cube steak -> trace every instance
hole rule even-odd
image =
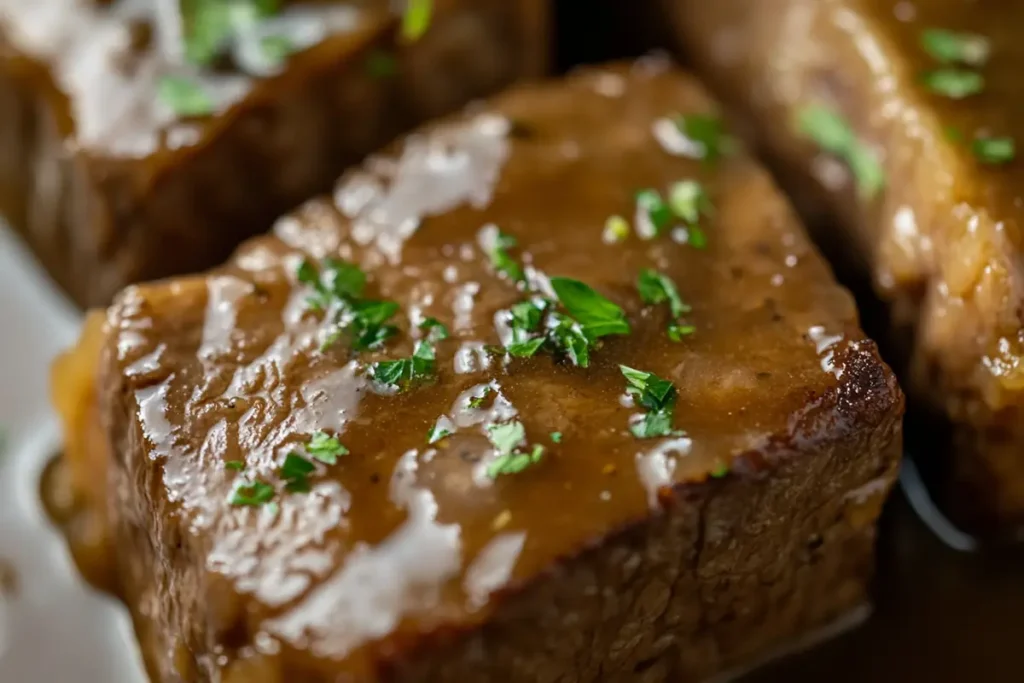
[[[494,91],[520,77],[541,74],[547,56],[547,3],[542,0],[439,0],[429,30],[415,42],[396,41],[396,19],[387,0],[289,3],[268,24],[313,45],[291,56],[279,73],[265,64],[245,65],[250,70],[196,69],[175,56],[182,48],[163,9],[178,2],[67,0],[1,0],[0,13],[0,208],[27,240],[60,285],[82,306],[104,305],[126,284],[210,267],[221,262],[245,238],[264,232],[280,214],[329,187],[342,170],[407,129]],[[159,94],[167,76],[185,77],[202,89],[217,113],[211,117],[184,118]]]
[[[58,366],[54,380],[68,429],[69,457],[76,484],[107,533],[106,545],[87,539],[99,561],[114,561],[114,581],[133,613],[155,681],[421,681],[425,682],[698,681],[744,668],[864,613],[877,515],[899,467],[903,398],[893,376],[859,328],[853,301],[833,278],[767,173],[726,136],[690,138],[674,120],[716,122],[716,106],[699,84],[661,60],[571,74],[564,82],[519,87],[481,107],[430,126],[343,177],[332,196],[310,201],[211,273],[129,288]],[[366,310],[359,273],[371,297],[400,303],[399,332],[371,351],[355,352],[353,322],[340,337],[326,297],[341,297],[341,311]],[[679,198],[683,182],[708,196],[697,222],[676,200],[667,223],[650,191]],[[516,322],[532,302],[548,301],[544,324]],[[657,270],[663,296],[637,293],[636,281]],[[644,392],[629,395],[621,364],[636,369]],[[82,412],[83,395],[98,408]]]
[[[846,242],[891,308],[896,346],[907,346],[907,392],[952,422],[950,474],[944,496],[963,520],[984,533],[1024,532],[1024,280],[1024,211],[1020,190],[1024,177],[1020,160],[1013,160],[1013,141],[1022,139],[1022,87],[1017,70],[1023,58],[1024,2],[948,0],[901,2],[894,0],[746,0],[659,2],[683,49],[690,51],[709,77],[746,118],[796,187],[813,188],[813,202],[838,219]],[[858,192],[838,161],[811,142],[799,122],[810,107],[825,107],[839,116],[884,172],[884,188],[877,194]],[[841,230],[832,230],[823,239],[834,240]]]

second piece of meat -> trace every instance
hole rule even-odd
[[[819,210],[840,220],[823,222],[822,241],[841,244],[847,258],[872,275],[877,292],[890,303],[895,340],[906,348],[907,393],[950,420],[953,426],[946,494],[962,517],[981,531],[1012,534],[1024,524],[1024,196],[1024,168],[1013,147],[1024,139],[1024,86],[1018,70],[1024,61],[1024,2],[944,0],[910,2],[891,0],[659,0],[682,50],[690,52],[707,75],[750,124],[794,188],[809,194]]]

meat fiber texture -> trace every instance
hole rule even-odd
[[[909,4],[885,0],[730,0],[712,3],[694,1],[663,4],[663,21],[742,116],[791,182],[810,196],[810,205],[834,219],[822,221],[822,240],[841,245],[848,263],[870,275],[881,298],[890,303],[894,348],[904,351],[907,393],[953,425],[953,437],[918,454],[928,460],[947,450],[950,474],[941,493],[961,520],[988,535],[1014,534],[1024,526],[1024,289],[1022,174],[1020,160],[985,158],[976,145],[994,137],[1021,140],[1024,92],[1018,72],[1024,52],[1019,36],[1024,24],[1024,4],[939,0]],[[800,121],[810,107],[826,108],[840,117],[885,175],[878,192],[859,190],[841,155],[827,153],[810,140]],[[930,43],[936,28],[982,45],[962,57],[937,55]],[[953,69],[981,76],[980,87],[955,94],[933,85],[936,72]]]
[[[56,385],[87,396],[75,367],[100,367],[94,394],[101,428],[89,432],[89,411],[66,411],[69,442],[101,436],[104,467],[70,466],[85,500],[105,499],[106,553],[119,592],[131,608],[154,681],[391,681],[551,683],[558,681],[699,681],[741,670],[848,623],[865,612],[877,517],[896,475],[901,447],[902,393],[858,324],[851,296],[838,285],[770,177],[726,134],[717,160],[683,133],[674,116],[718,118],[717,106],[695,80],[657,59],[575,73],[563,81],[521,87],[420,131],[341,178],[332,196],[310,201],[211,273],[128,288],[56,372]],[[620,308],[630,333],[601,337],[585,365],[545,346],[529,358],[506,354],[512,305],[555,295],[556,276],[581,281]],[[366,271],[366,296],[400,303],[399,332],[376,350],[356,352],[346,334],[325,344],[336,322],[311,304],[310,268],[326,268],[332,256]],[[638,235],[647,211],[633,195],[641,187],[667,194],[683,181],[698,182],[710,203],[697,223]],[[628,394],[621,364],[671,381],[678,395],[661,436],[634,435],[643,401]],[[381,385],[372,362],[408,358],[417,340],[435,350],[435,371],[398,391]],[[348,449],[333,465],[317,461],[299,492],[282,479],[289,454],[306,454],[321,429]],[[544,448],[522,471],[493,474],[502,453],[493,430],[519,424],[523,449]],[[689,312],[640,297],[635,282],[645,268],[671,280]],[[252,480],[269,485],[271,498],[251,507],[231,503]],[[602,238],[603,225],[610,215],[623,216],[629,230]],[[432,317],[447,326],[449,338],[429,337],[421,322]],[[681,314],[694,333],[674,341],[667,332]]]
[[[245,238],[265,232],[279,215],[330,186],[341,171],[411,127],[491,93],[519,78],[542,74],[547,54],[547,3],[542,0],[439,1],[427,33],[413,42],[399,40],[389,2],[349,3],[289,3],[273,25],[313,44],[290,57],[279,70],[258,65],[245,72],[196,71],[172,66],[181,47],[158,3],[2,0],[0,14],[0,209],[27,240],[53,277],[81,307],[105,305],[126,284],[209,268],[223,261]],[[161,95],[162,80],[167,74],[197,83],[215,106],[213,117],[180,117]]]

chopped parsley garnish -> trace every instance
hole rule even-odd
[[[403,16],[401,31],[404,39],[410,42],[417,40],[425,34],[429,27],[433,10],[433,0],[407,0],[406,10]]]
[[[638,235],[643,239],[651,239],[665,232],[667,228],[677,220],[683,221],[686,225],[689,244],[697,248],[706,247],[707,239],[698,224],[702,216],[709,216],[713,214],[713,206],[702,184],[692,180],[676,182],[670,188],[668,200],[664,200],[658,191],[650,188],[639,191],[636,195],[637,206],[636,227]]]
[[[490,440],[499,454],[511,453],[525,441],[525,429],[521,422],[516,421],[505,423],[492,425],[488,427],[488,436]]]
[[[980,73],[970,70],[955,68],[941,68],[927,72],[922,76],[922,80],[926,87],[933,93],[954,99],[962,99],[980,92],[984,89],[984,78]]]
[[[273,486],[264,482],[258,481],[246,483],[238,485],[235,489],[230,500],[230,504],[236,506],[259,506],[271,500],[275,494],[275,490]]]
[[[709,216],[713,214],[714,209],[706,191],[701,183],[691,180],[674,183],[670,189],[669,196],[669,205],[676,216],[690,224],[697,224],[702,216]]]
[[[846,121],[834,111],[821,105],[812,105],[805,108],[799,113],[798,126],[800,132],[809,138],[825,151],[843,160],[850,168],[862,197],[871,198],[877,195],[885,185],[885,173],[875,153],[858,139]]]
[[[602,236],[604,242],[610,244],[618,243],[623,241],[628,238],[630,227],[628,221],[620,215],[613,215],[606,220]]]
[[[695,326],[688,324],[681,324],[673,323],[668,326],[667,333],[670,339],[675,342],[680,342],[685,337],[692,335],[696,330]]]
[[[590,349],[594,341],[593,337],[589,337],[580,323],[568,316],[558,313],[553,313],[551,317],[552,324],[548,331],[548,338],[555,350],[566,355],[575,366],[582,367],[588,367]]]
[[[546,341],[545,336],[531,337],[538,329],[545,311],[548,307],[548,302],[541,299],[520,302],[512,306],[509,312],[511,316],[510,327],[512,338],[506,349],[510,355],[518,357],[532,357]]]
[[[542,300],[531,300],[517,303],[511,307],[510,311],[512,318],[512,325],[513,333],[534,331],[540,323],[544,312],[548,306],[546,301]]]
[[[382,384],[405,389],[412,383],[430,378],[434,375],[436,355],[433,348],[430,344],[423,341],[417,342],[411,357],[403,359],[377,362],[371,366],[371,373],[373,378]]]
[[[473,409],[478,409],[482,407],[484,402],[487,398],[494,390],[491,386],[487,385],[482,387],[481,395],[472,397],[467,403],[467,407]]]
[[[328,257],[323,262],[320,272],[308,261],[304,260],[299,264],[296,275],[299,282],[311,287],[314,292],[306,298],[307,307],[316,311],[326,311],[336,309],[335,329],[323,340],[322,350],[328,348],[346,332],[351,338],[353,348],[358,351],[378,348],[389,338],[397,333],[397,327],[387,323],[399,311],[399,305],[392,301],[364,299],[360,298],[366,283],[365,273],[355,265]]]
[[[498,456],[487,466],[487,475],[493,479],[499,476],[519,473],[542,459],[544,449],[543,445],[535,444],[528,453],[520,450],[520,446],[525,445],[526,438],[525,429],[520,421],[491,425],[488,429],[488,436]]]
[[[240,31],[277,12],[280,4],[279,0],[234,0],[230,2],[223,0],[193,0],[181,2],[184,30],[185,56],[190,63],[200,66],[208,66],[220,55]]]
[[[658,377],[652,373],[644,372],[620,364],[620,370],[627,381],[627,392],[648,410],[641,418],[630,424],[630,431],[638,438],[642,439],[677,435],[681,433],[671,427],[677,393],[671,382]]]
[[[561,304],[580,325],[587,338],[592,340],[609,335],[629,334],[631,330],[625,314],[621,308],[601,295],[586,284],[577,280],[561,277],[552,277],[550,283]]]
[[[210,115],[214,110],[214,102],[207,92],[197,83],[187,78],[175,76],[165,76],[158,82],[158,97],[164,103],[179,117],[198,117]]]
[[[977,137],[972,144],[972,150],[976,158],[980,161],[987,164],[1002,164],[1012,161],[1015,157],[1015,142],[1013,138],[1007,137]]]
[[[325,464],[332,465],[336,464],[339,457],[349,454],[349,450],[335,437],[329,435],[322,431],[317,431],[311,437],[309,441],[306,445],[306,451],[311,457]]]
[[[731,137],[726,133],[722,120],[719,116],[705,114],[677,115],[673,121],[681,133],[700,150],[697,158],[712,162],[729,152],[733,144]]]
[[[546,340],[544,337],[537,337],[523,342],[512,342],[506,349],[509,354],[516,357],[532,357],[543,345]]]
[[[663,233],[673,221],[673,213],[669,206],[662,198],[659,192],[654,189],[649,188],[638,191],[635,196],[637,209],[636,229],[640,237],[644,239],[651,239]]]
[[[433,343],[446,339],[450,336],[449,330],[443,323],[432,317],[428,317],[417,326],[419,330],[426,333],[426,338],[428,342]]]
[[[630,327],[622,309],[582,282],[568,278],[556,277],[549,280],[565,313],[553,310],[553,303],[539,298],[518,303],[510,309],[512,337],[506,348],[507,353],[516,357],[530,357],[546,346],[553,352],[564,354],[576,366],[585,367],[589,366],[589,351],[597,340],[604,336],[630,333]]]
[[[945,29],[932,28],[922,31],[920,38],[922,47],[928,54],[939,62],[949,64],[960,63],[975,66],[981,66],[987,62],[990,52],[990,43],[986,37],[976,34],[961,32],[957,32]]]
[[[699,226],[701,216],[708,217],[714,213],[714,208],[706,191],[701,183],[691,180],[674,183],[669,192],[669,204],[675,214],[685,222],[687,227],[688,243],[692,246],[699,249],[705,248],[707,244],[706,236]]]
[[[392,77],[398,73],[398,62],[395,56],[391,53],[381,49],[377,49],[370,52],[367,56],[365,63],[365,67],[368,74],[373,77],[380,79]]]
[[[488,255],[496,271],[514,282],[520,282],[525,281],[525,275],[522,266],[509,253],[509,249],[517,247],[517,241],[514,237],[498,230],[494,243]]]
[[[304,260],[298,265],[297,276],[298,281],[313,288],[315,292],[306,299],[308,307],[324,311],[334,302],[341,302],[360,297],[365,286],[366,278],[365,274],[358,266],[332,258],[325,258],[319,274],[310,261]]]
[[[428,432],[427,441],[429,446],[451,435],[454,429],[454,425],[448,416],[442,415],[435,423]]]
[[[678,319],[693,311],[691,307],[683,301],[674,282],[667,276],[652,269],[643,269],[638,276],[637,285],[641,298],[645,303],[655,305],[668,302],[673,319],[668,328],[668,336],[674,341],[678,342],[684,337],[694,332],[694,326],[681,324]]]
[[[286,489],[290,492],[306,492],[310,490],[310,486],[307,477],[315,471],[315,465],[310,461],[294,452],[290,452],[286,456],[285,460],[280,469],[281,477],[286,481]]]
[[[353,347],[357,350],[362,350],[378,348],[389,338],[398,332],[394,325],[385,324],[399,311],[399,305],[394,301],[371,300],[361,300],[352,302],[349,309],[342,317],[342,323],[339,328],[350,332],[353,339]],[[329,338],[330,343],[335,341]]]
[[[643,301],[649,304],[658,304],[668,301],[673,316],[677,318],[692,312],[692,308],[683,301],[674,282],[667,276],[652,269],[643,269],[638,276],[637,287]]]
[[[562,442],[562,433],[557,431],[551,433],[550,435],[551,441],[557,444]]]
[[[260,49],[267,63],[274,66],[278,66],[284,63],[296,50],[296,46],[292,40],[286,36],[280,35],[263,36],[260,40]]]
[[[713,478],[722,478],[726,476],[729,472],[729,466],[724,462],[719,462],[710,472],[710,476]]]
[[[245,466],[244,462],[240,460],[229,460],[224,462],[225,469],[236,471],[240,471],[244,470]]]

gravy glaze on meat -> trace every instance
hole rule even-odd
[[[963,524],[993,538],[1015,538],[1024,527],[1024,200],[1020,146],[1024,133],[1019,66],[1023,57],[1024,4],[1016,2],[949,0],[780,0],[768,3],[740,0],[710,3],[695,1],[662,4],[661,25],[672,25],[680,49],[690,52],[721,93],[744,116],[798,194],[808,198],[823,219],[822,241],[839,245],[840,256],[872,279],[879,296],[891,305],[893,349],[904,354],[905,385],[912,398],[952,424],[952,435],[923,444],[919,456],[925,466],[948,452],[940,495]],[[879,172],[877,191],[862,191],[842,155],[821,147],[807,123],[807,112],[825,109],[834,115]],[[924,430],[939,432],[932,418]]]
[[[130,283],[208,268],[222,262],[244,239],[265,232],[276,218],[315,194],[326,191],[342,171],[406,130],[544,69],[547,49],[547,3],[542,0],[439,0],[424,34],[408,41],[398,31],[400,20],[387,0],[281,3],[280,10],[252,25],[214,60],[189,59],[189,16],[178,7],[207,8],[224,2],[49,0],[1,0],[0,19],[0,208],[33,249],[55,279],[81,307],[107,305],[116,291]],[[286,45],[287,53],[268,59],[266,44]],[[239,11],[260,4],[241,0],[233,4]]]
[[[891,373],[860,329],[851,296],[839,287],[767,173],[720,130],[721,154],[684,133],[686,120],[718,122],[718,108],[697,82],[657,59],[634,64],[582,71],[560,82],[523,86],[416,133],[342,177],[332,195],[308,202],[215,271],[126,289],[57,368],[54,384],[93,398],[92,417],[64,409],[68,443],[92,441],[101,453],[92,467],[68,465],[104,539],[93,546],[111,563],[113,582],[131,610],[155,681],[700,681],[744,668],[864,616],[877,517],[899,467],[903,398]],[[513,307],[535,297],[554,302],[535,332],[542,338],[571,312],[561,277],[587,285],[591,308],[570,313],[592,342],[584,347],[543,343],[533,355],[511,356]],[[355,291],[361,271],[367,281],[354,301],[396,301],[398,332],[370,351],[355,351],[352,327],[340,335],[324,292]],[[657,207],[646,190],[676,197],[680,181],[695,181],[708,195],[697,224],[675,217],[650,234]],[[676,297],[641,296],[636,280],[648,268],[672,283]],[[643,391],[631,394],[621,365],[639,370]],[[663,409],[668,421],[646,420]]]

